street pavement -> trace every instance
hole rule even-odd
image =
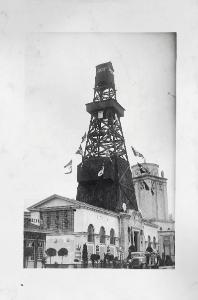
[[[159,269],[175,269],[175,266],[160,266]]]

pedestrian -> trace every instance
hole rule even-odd
[[[149,243],[147,248],[146,249],[147,254],[146,255],[146,260],[148,266],[149,264],[149,259],[150,261],[151,254],[153,251],[153,250],[150,243]]]
[[[161,258],[159,252],[159,250],[157,250],[157,266],[161,265]]]
[[[133,246],[133,242],[129,248],[129,251],[132,252],[136,252],[136,248],[134,244]]]
[[[153,250],[150,243],[149,242],[147,249],[146,247],[146,251],[152,253],[153,251]]]
[[[163,251],[162,256],[162,264],[164,267],[165,263],[165,253]]]
[[[134,252],[136,252],[136,247],[132,244],[134,243],[132,243],[128,250],[129,253],[127,259],[131,259],[132,257],[131,253]]]

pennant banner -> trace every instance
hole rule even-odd
[[[79,154],[79,155],[83,156],[83,150],[81,144],[80,145],[78,149],[75,153],[75,154]]]
[[[81,143],[83,143],[86,139],[86,131],[84,135],[83,135]]]
[[[69,163],[64,166],[65,170],[65,174],[69,174],[72,173],[72,160],[70,160]]]
[[[143,183],[146,190],[149,190],[149,187],[145,181],[143,179]]]
[[[134,156],[142,157],[144,160],[144,157],[141,153],[137,151],[131,146],[131,148],[133,152]]]
[[[139,163],[137,163],[138,166],[141,174],[150,174],[149,170],[141,164]]]

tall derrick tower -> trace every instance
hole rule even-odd
[[[78,183],[77,194],[77,200],[82,201],[100,207],[114,211],[121,211],[123,208],[123,203],[125,203],[127,208],[138,210],[129,162],[128,159],[124,138],[121,125],[120,118],[124,116],[124,108],[117,102],[116,95],[116,91],[114,81],[114,70],[111,62],[96,66],[96,70],[94,94],[93,102],[86,104],[86,110],[91,116],[84,154],[82,159],[82,163],[78,165],[77,172],[77,179]]]

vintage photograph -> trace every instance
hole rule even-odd
[[[175,269],[175,188],[176,148],[175,144],[176,134],[176,33],[30,33],[26,35],[25,66],[25,152],[23,159],[28,180],[25,184],[24,217],[23,268],[74,268],[147,269]]]

